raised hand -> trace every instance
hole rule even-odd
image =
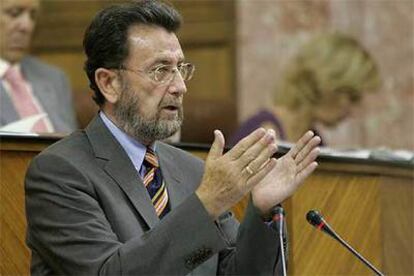
[[[196,193],[213,219],[215,219],[222,213],[227,210],[235,204],[266,176],[276,166],[276,159],[270,157],[277,151],[276,140],[274,131],[260,128],[249,135],[242,140],[223,156],[223,150],[225,143],[223,134],[217,130],[214,132],[215,138],[206,160],[205,169],[202,181]]]
[[[316,159],[319,153],[319,149],[318,146],[321,141],[320,137],[314,135],[313,131],[307,131],[289,151],[289,152],[276,161],[276,166],[261,180],[259,184],[254,187],[252,191],[252,197],[253,203],[263,214],[267,214],[273,206],[281,202],[293,194],[294,192],[312,172],[316,169],[317,165]]]

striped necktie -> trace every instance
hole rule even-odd
[[[145,166],[146,170],[143,180],[145,186],[150,196],[156,212],[159,218],[161,218],[167,214],[169,210],[168,201],[168,193],[160,171],[159,166],[158,160],[153,150],[148,147],[145,156],[143,164]]]

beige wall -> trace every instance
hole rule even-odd
[[[315,33],[328,30],[338,30],[356,37],[367,47],[379,63],[383,79],[383,87],[374,95],[368,96],[357,109],[353,117],[344,122],[334,129],[324,129],[323,133],[328,145],[350,147],[357,146],[373,148],[383,146],[395,149],[402,148],[414,150],[414,92],[413,88],[414,58],[414,0],[329,0],[323,1],[305,0],[240,0],[237,3],[238,29],[237,34],[238,50],[237,54],[238,70],[238,116],[240,122],[270,103],[281,69],[300,44]]]

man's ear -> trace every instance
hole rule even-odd
[[[95,81],[98,87],[108,103],[114,104],[115,103],[119,100],[120,92],[121,94],[119,79],[117,73],[112,70],[111,70],[104,68],[98,68],[95,72]]]

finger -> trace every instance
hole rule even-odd
[[[238,143],[230,150],[227,153],[231,159],[231,160],[235,160],[239,158],[243,153],[258,141],[264,136],[265,136],[266,132],[264,128],[258,128],[250,134],[244,138]]]
[[[291,148],[287,154],[291,156],[292,158],[296,158],[297,155],[308,142],[314,135],[313,131],[308,130],[298,141],[297,141],[295,145]]]
[[[266,133],[262,138],[241,155],[239,159],[236,160],[238,168],[244,168],[256,159],[263,160],[259,165],[260,165],[266,160],[270,158],[274,153],[277,148],[275,141],[276,138],[274,130],[270,129]],[[257,166],[258,169],[261,166]]]
[[[270,171],[276,166],[277,161],[275,158],[271,158],[262,169],[261,169],[255,174],[249,178],[246,185],[247,185],[248,190],[250,190],[256,185],[264,178],[265,178]]]
[[[298,182],[296,183],[303,183],[304,180],[317,168],[318,164],[315,160],[314,162],[311,163],[306,167],[299,173],[297,174],[296,178]]]
[[[262,150],[262,152],[253,160],[248,164],[248,166],[253,172],[257,172],[269,162],[269,158],[275,154],[277,150],[277,146],[276,143],[271,143],[273,144],[270,144]]]
[[[296,156],[294,160],[295,160],[296,164],[298,164],[308,156],[310,152],[314,149],[320,144],[321,140],[319,136],[315,136],[310,140],[309,140],[307,144],[302,148]]]
[[[298,164],[297,168],[297,172],[299,173],[313,162],[315,161],[319,154],[320,150],[318,147],[316,148],[315,148]]]
[[[247,166],[242,170],[243,176],[247,180],[262,169],[270,162],[271,162],[271,159],[268,159],[260,168],[253,170],[250,166],[250,165]]]
[[[209,151],[209,153],[205,161],[214,160],[222,156],[225,143],[225,140],[223,135],[221,131],[219,130],[215,130],[214,133],[214,140],[211,147]]]

